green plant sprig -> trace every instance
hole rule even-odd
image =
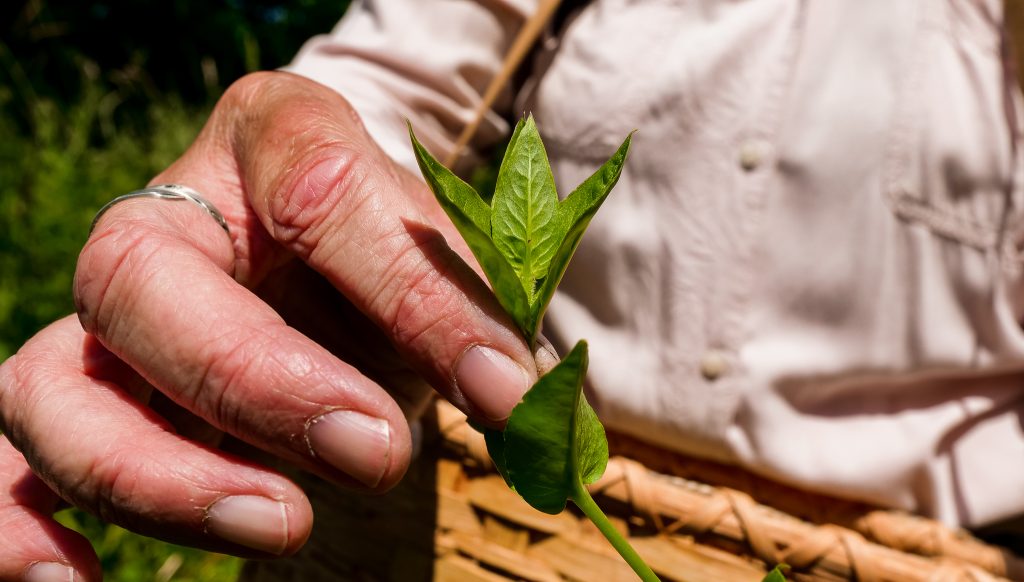
[[[475,190],[428,153],[409,128],[413,149],[424,178],[480,264],[500,304],[511,315],[532,348],[545,311],[588,224],[619,179],[631,141],[631,133],[608,161],[563,200],[558,198],[546,152],[532,116],[518,122],[499,168],[494,195],[489,205]],[[586,486],[599,480],[608,465],[609,449],[604,427],[582,393],[589,361],[586,341],[579,341],[565,358],[531,387],[511,413],[504,431],[483,429],[488,451],[505,482],[535,509],[550,514],[559,514],[571,499],[596,526],[644,582],[655,582],[659,579],[591,498]]]
[[[563,200],[559,201],[545,150],[532,116],[517,124],[500,166],[494,195],[490,205],[468,184],[456,176],[429,154],[410,131],[413,146],[421,171],[440,204],[452,220],[481,266],[501,304],[519,326],[530,345],[534,347],[541,319],[588,224],[619,178],[630,142],[629,136],[611,159]]]
[[[532,116],[518,122],[501,164],[491,204],[429,154],[409,128],[415,155],[426,181],[479,262],[502,306],[511,316],[533,348],[543,314],[589,222],[618,179],[630,144],[631,134],[609,161],[563,200],[559,201],[548,159]],[[484,429],[489,454],[508,485],[537,510],[554,515],[562,511],[571,499],[598,528],[645,582],[659,580],[594,502],[585,486],[600,478],[608,463],[608,445],[604,429],[582,391],[588,363],[587,344],[581,340],[559,364],[538,380],[512,412],[504,431]]]

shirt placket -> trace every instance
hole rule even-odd
[[[792,10],[785,15],[788,20],[775,57],[766,64],[769,68],[761,91],[753,90],[747,99],[749,123],[738,131],[733,142],[730,183],[737,185],[730,194],[736,228],[732,232],[729,257],[725,257],[719,273],[719,291],[711,294],[706,332],[706,348],[699,358],[697,369],[710,395],[708,427],[719,439],[737,415],[742,393],[749,385],[746,368],[739,354],[749,335],[749,310],[758,286],[758,273],[771,265],[759,265],[759,243],[765,237],[764,210],[771,201],[772,188],[776,181],[775,165],[781,118],[796,67],[805,19],[805,1],[792,3]]]

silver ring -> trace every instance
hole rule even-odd
[[[222,229],[227,233],[230,239],[231,234],[224,216],[215,206],[201,196],[193,189],[186,186],[175,184],[162,184],[130,192],[115,198],[104,205],[96,214],[89,229],[89,234],[92,233],[101,217],[111,208],[118,203],[135,198],[153,198],[165,200],[187,200],[199,206],[215,219]]]

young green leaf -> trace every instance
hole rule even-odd
[[[631,133],[616,153],[596,172],[563,201],[559,201],[545,150],[534,121],[531,115],[518,123],[503,158],[490,207],[476,191],[433,158],[417,140],[410,124],[409,131],[417,161],[424,176],[439,202],[466,241],[491,284],[500,303],[513,318],[532,346],[546,308],[590,220],[619,178],[631,139]]]
[[[539,323],[587,227],[599,208],[619,179],[631,142],[632,132],[626,138],[613,156],[557,206],[556,221],[561,231],[559,235],[560,244],[549,265],[549,269],[531,303],[531,318]]]
[[[572,498],[580,485],[594,482],[604,473],[608,459],[608,446],[603,427],[581,391],[588,363],[586,342],[580,341],[558,365],[538,380],[512,412],[505,430],[504,460],[509,480],[517,491],[531,506],[545,513],[556,514],[564,509],[567,499]]]
[[[782,572],[782,569],[787,566],[783,565],[779,565],[774,568],[763,578],[762,582],[786,582],[786,579]]]
[[[536,282],[546,276],[549,264],[560,242],[559,232],[553,223],[559,200],[545,150],[532,116],[518,123],[499,170],[495,193],[492,200],[491,233],[495,245],[515,270],[531,303],[536,289]]]
[[[532,312],[527,294],[521,286],[518,276],[503,254],[495,246],[491,239],[490,208],[470,185],[464,182],[428,153],[416,138],[410,124],[409,131],[418,164],[425,179],[439,203],[451,219],[473,253],[491,284],[496,296],[503,307],[522,328],[522,322],[529,321]]]

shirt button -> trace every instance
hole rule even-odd
[[[728,364],[725,356],[722,352],[715,350],[709,350],[703,356],[700,362],[700,370],[703,377],[709,381],[713,381],[719,378],[727,372]]]
[[[739,152],[739,163],[741,168],[746,171],[753,171],[763,162],[767,147],[763,141],[755,139],[750,139],[741,144]]]

